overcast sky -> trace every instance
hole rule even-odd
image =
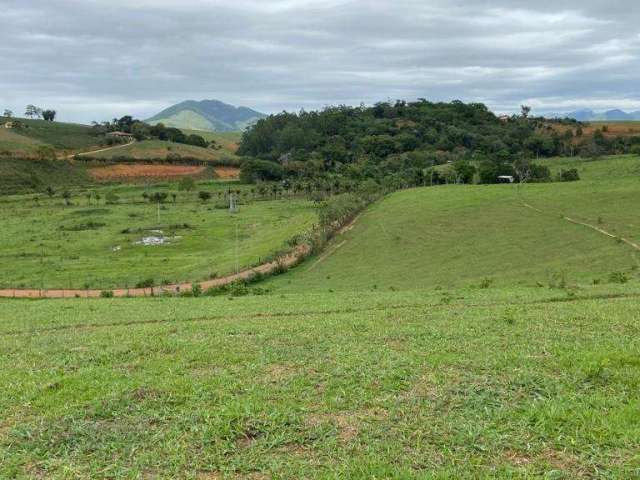
[[[318,108],[330,104],[368,104],[387,99],[413,99],[481,101],[497,112],[516,111],[521,103],[531,104],[537,112],[567,111],[578,107],[640,109],[640,8],[635,0],[291,0],[0,0],[0,109],[9,108],[21,116],[27,103],[57,109],[61,120],[84,122],[107,119],[129,113],[143,119],[174,103],[188,99],[211,98],[268,112]]]

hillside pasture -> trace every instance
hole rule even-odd
[[[66,187],[70,188],[88,184],[92,182],[84,164],[61,160],[53,161],[49,160],[5,159],[0,158],[0,200],[4,200],[3,196],[35,191],[44,192],[48,186],[56,189]],[[4,207],[0,205],[0,211]]]
[[[287,275],[273,280],[272,285],[279,291],[355,290],[441,288],[486,284],[509,285],[527,285],[584,284],[607,281],[618,272],[629,278],[637,278],[640,252],[622,241],[606,236],[592,228],[567,221],[566,217],[598,228],[640,245],[640,226],[637,222],[636,210],[640,197],[640,188],[633,175],[640,158],[629,156],[608,158],[599,163],[583,162],[586,176],[579,182],[518,185],[456,185],[420,188],[397,192],[370,207],[357,221],[352,229],[337,237],[323,254],[306,262]],[[571,165],[574,160],[555,160],[562,165]],[[612,176],[601,175],[610,168],[618,173]]]
[[[91,135],[91,127],[84,125],[56,122],[49,122],[42,120],[18,119],[24,126],[18,129],[0,129],[5,131],[0,136],[0,151],[5,150],[15,157],[24,156],[28,158],[33,157],[37,146],[48,145],[56,150],[60,157],[82,151],[98,148],[99,142],[98,137]]]
[[[92,158],[101,159],[117,160],[121,159],[134,160],[166,160],[172,156],[198,160],[205,162],[237,164],[239,161],[233,152],[223,149],[218,150],[158,140],[145,140],[110,151],[108,150],[91,155]]]

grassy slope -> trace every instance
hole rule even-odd
[[[234,271],[236,260],[235,256],[236,220],[238,224],[238,263],[240,267],[256,263],[263,258],[285,247],[288,239],[309,228],[316,215],[309,203],[302,201],[257,202],[243,206],[235,218],[224,209],[214,209],[214,200],[204,205],[196,199],[196,193],[180,193],[176,204],[169,202],[161,213],[159,223],[156,218],[156,206],[142,202],[143,187],[119,189],[120,204],[105,206],[104,201],[109,188],[97,189],[103,199],[100,206],[88,206],[84,196],[74,196],[75,207],[64,207],[60,198],[41,200],[39,207],[30,201],[19,199],[0,205],[3,215],[3,227],[0,231],[2,274],[0,285],[8,287],[78,287],[110,288],[117,286],[130,286],[151,277],[157,284],[165,280],[171,282],[206,278],[213,273],[221,275]],[[126,229],[152,228],[159,225],[166,235],[180,236],[169,245],[146,246],[133,244],[153,232],[120,233]],[[167,226],[186,223],[193,229],[172,229]],[[104,225],[91,229],[81,226],[91,223]],[[116,245],[121,247],[119,251],[111,251]]]
[[[162,123],[168,127],[174,127],[183,129],[183,127],[195,130],[211,130],[214,126],[211,122],[201,115],[190,110],[185,110],[168,117],[152,121],[153,124]]]
[[[172,153],[181,155],[183,157],[195,158],[204,161],[217,162],[215,161],[226,160],[235,161],[237,158],[234,152],[227,148],[223,148],[219,150],[210,149],[158,140],[146,140],[110,151],[101,152],[91,156],[97,158],[117,159],[119,157],[126,157],[140,160],[151,159],[163,159]]]
[[[90,134],[90,127],[84,125],[55,122],[48,122],[41,120],[18,119],[27,127],[20,129],[11,129],[8,139],[6,132],[0,135],[0,150],[6,150],[15,155],[31,153],[40,144],[49,145],[62,152],[66,153],[87,150],[97,146],[97,139]]]
[[[416,189],[396,193],[370,208],[351,231],[336,239],[332,247],[340,247],[320,261],[313,258],[288,275],[274,279],[271,283],[280,291],[298,291],[336,289],[424,288],[478,284],[485,278],[493,279],[499,285],[548,283],[553,276],[565,275],[569,282],[588,283],[594,280],[605,281],[611,273],[619,270],[635,277],[638,264],[638,251],[587,228],[563,221],[562,214],[596,225],[640,243],[640,227],[636,222],[636,207],[640,198],[640,191],[635,176],[640,159],[629,156],[582,164],[583,180],[575,183],[526,185],[519,194],[516,185],[484,186],[450,186]],[[523,201],[545,211],[545,215],[523,207]],[[563,165],[571,164],[572,160],[555,160]]]
[[[85,185],[91,182],[84,165],[65,161],[16,160],[0,159],[0,198],[5,195],[31,191],[38,191],[43,192],[49,185],[56,189],[70,186]]]
[[[637,298],[578,300],[603,288],[569,297],[562,291],[544,289],[460,290],[453,292],[401,292],[250,297],[239,299],[148,299],[33,301],[0,301],[0,412],[0,477],[5,478],[394,478],[633,478],[640,467],[640,378]],[[617,288],[616,292],[638,295],[638,284]]]

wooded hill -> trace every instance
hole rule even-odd
[[[528,116],[528,109],[523,109],[523,115],[499,118],[480,103],[465,104],[459,101],[448,103],[436,103],[420,100],[416,102],[379,103],[372,107],[330,107],[318,112],[282,113],[263,119],[243,134],[238,154],[275,163],[269,164],[248,162],[246,168],[255,179],[275,179],[278,175],[314,177],[329,172],[356,178],[379,178],[399,174],[406,177],[420,176],[429,168],[446,163],[469,162],[491,172],[486,178],[514,174],[513,162],[542,157],[582,154],[586,156],[595,156],[607,153],[626,153],[635,145],[640,145],[640,137],[610,138],[597,131],[591,136],[583,135],[582,124],[570,119],[552,121]]]

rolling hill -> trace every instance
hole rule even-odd
[[[165,126],[183,129],[224,132],[241,131],[267,115],[245,107],[237,107],[215,100],[205,100],[199,101],[187,100],[166,109],[145,121],[151,124],[163,123]]]
[[[369,290],[431,288],[450,288],[493,284],[502,286],[525,285],[587,284],[606,281],[620,273],[620,278],[637,278],[639,250],[619,239],[607,236],[588,226],[575,223],[582,222],[633,242],[640,243],[640,232],[634,212],[640,193],[636,180],[640,167],[640,157],[622,156],[595,161],[551,159],[545,162],[553,169],[578,167],[583,180],[572,183],[529,184],[519,188],[514,185],[456,185],[412,189],[395,192],[365,211],[351,230],[336,238],[331,246],[320,257],[309,260],[287,275],[271,280],[277,292],[291,292],[333,290]]]
[[[29,158],[34,156],[37,149],[43,146],[49,146],[55,149],[61,157],[73,153],[98,148],[98,139],[91,134],[91,128],[85,125],[57,122],[49,122],[42,120],[36,120],[19,118],[19,122],[24,126],[20,128],[8,129],[0,127],[0,151],[12,156]],[[0,123],[4,123],[10,119],[0,117]]]

